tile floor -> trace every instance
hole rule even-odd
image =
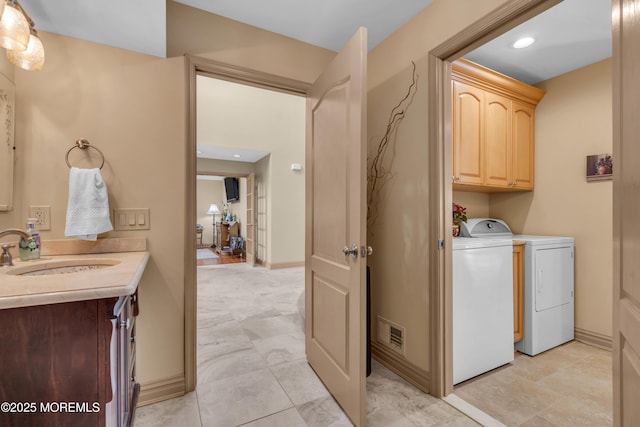
[[[339,427],[352,425],[305,361],[303,320],[300,314],[304,284],[304,268],[273,270],[239,264],[198,267],[198,385],[196,391],[182,397],[139,408],[136,417],[135,426],[226,427],[242,426],[251,427]],[[477,424],[444,402],[423,393],[374,361],[373,372],[367,381],[367,425],[372,427],[407,426],[473,426]]]
[[[138,408],[135,426],[224,427],[330,427],[352,426],[350,422],[307,364],[304,351],[303,319],[300,314],[304,284],[304,268],[273,270],[239,264],[198,267],[198,390],[182,397]],[[455,387],[454,393],[508,426],[611,426],[611,353],[575,341],[532,358],[519,353],[513,363]],[[373,360],[373,374],[367,380],[367,425],[372,427],[407,426],[473,426],[479,425],[442,401],[421,392]]]
[[[520,426],[525,427],[536,426],[551,427],[588,426],[601,427],[613,425],[612,416],[612,352],[574,341],[532,357],[518,353],[513,363],[463,383],[455,387],[454,394],[508,426]]]

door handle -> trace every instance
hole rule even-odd
[[[361,254],[362,259],[363,258],[367,256],[369,256],[373,254],[373,248],[370,246],[361,246],[360,250]]]
[[[351,249],[346,246],[343,247],[342,251],[345,257],[349,256],[350,254],[353,258],[357,258],[358,254],[358,247],[355,243],[351,245]]]

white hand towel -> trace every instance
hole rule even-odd
[[[85,240],[95,241],[99,233],[111,231],[113,227],[110,220],[107,188],[100,173],[100,169],[82,169],[71,167],[69,178],[69,192],[66,222],[65,236]]]

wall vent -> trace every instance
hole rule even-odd
[[[377,340],[383,343],[392,349],[404,355],[404,344],[405,328],[390,321],[380,316],[377,316],[378,323],[377,336]]]

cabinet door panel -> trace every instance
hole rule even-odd
[[[513,101],[513,152],[512,156],[513,168],[512,178],[514,183],[514,187],[520,189],[533,189],[534,183],[534,108],[525,104]]]
[[[454,119],[453,136],[453,155],[454,161],[453,170],[455,183],[464,184],[474,184],[479,185],[483,183],[483,146],[484,116],[482,107],[484,92],[478,88],[453,80],[453,115]]]
[[[486,175],[485,184],[490,185],[509,187],[510,183],[512,149],[511,148],[511,101],[510,99],[488,92],[485,95],[486,117],[485,125],[486,129],[485,134],[485,167]]]
[[[514,343],[521,341],[524,336],[524,245],[517,245],[513,247],[513,286],[514,308]]]
[[[0,339],[2,346],[0,353],[0,402],[36,402],[36,411],[29,407],[26,411],[0,412],[0,426],[104,426],[105,403],[112,398],[104,394],[107,389],[100,386],[108,377],[108,365],[98,363],[101,340],[100,331],[111,324],[99,316],[97,301],[80,301],[0,310]],[[59,409],[60,402],[88,402],[90,410],[71,412]],[[92,412],[94,401],[100,405],[99,412]],[[41,410],[40,402],[47,407],[52,410]]]

